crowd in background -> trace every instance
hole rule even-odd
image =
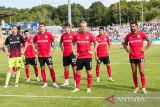
[[[105,27],[106,31],[106,33],[110,38],[112,42],[121,42],[123,40],[124,36],[130,32],[130,29],[129,24],[125,24],[121,25],[121,26],[117,24],[112,24],[114,25],[110,25]],[[139,28],[140,30],[145,32],[152,40],[160,40],[160,20],[159,20],[155,22],[148,22],[141,24],[143,23],[139,23]],[[57,37],[58,40],[63,32],[63,27],[59,26],[48,26],[46,30],[50,32]],[[99,27],[88,27],[89,30],[92,34],[93,32],[93,35],[97,36],[98,34]],[[9,31],[12,29],[8,28],[6,29],[9,29],[4,32],[5,31],[1,31],[5,29],[1,27],[3,26],[1,26],[0,34],[2,34],[6,32],[6,35],[8,35],[12,32]],[[34,31],[36,30],[31,29],[31,34],[38,33]],[[78,31],[78,28],[73,28],[73,31],[76,32]],[[20,33],[23,33],[24,30],[27,30],[25,29],[20,30],[23,31]],[[35,31],[38,31],[38,27],[37,30]]]

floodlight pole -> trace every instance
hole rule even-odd
[[[68,0],[68,22],[71,26],[72,25],[71,16],[71,4],[70,0]]]

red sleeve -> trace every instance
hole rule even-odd
[[[61,35],[60,42],[63,42],[63,35]]]
[[[90,34],[91,38],[91,42],[95,42],[94,43],[96,42],[96,37],[92,34]]]
[[[76,42],[76,40],[77,34],[74,34],[73,36],[73,40],[71,41]]]
[[[124,41],[128,41],[129,34],[125,36]]]
[[[142,32],[143,39],[146,39],[147,37],[147,35],[146,34]]]
[[[36,43],[37,41],[37,35],[35,35],[33,39],[33,42]]]
[[[50,40],[53,41],[55,40],[54,36],[50,33],[47,34],[50,36]]]
[[[107,35],[107,42],[110,43],[110,39]]]

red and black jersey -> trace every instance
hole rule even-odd
[[[24,44],[25,42],[22,36],[16,35],[11,35],[7,37],[5,42],[6,43],[4,44],[9,46],[10,57],[9,55],[10,58],[16,57],[20,57],[21,55],[21,44]]]

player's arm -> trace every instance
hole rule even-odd
[[[149,50],[148,49],[150,46],[152,42],[148,37],[145,38],[147,42],[146,48],[145,46],[145,50]]]
[[[35,34],[33,41],[31,43],[35,53],[38,55],[38,52],[35,46],[37,41],[37,36]]]
[[[52,55],[54,51],[55,51],[57,43],[55,39],[54,41],[52,41],[53,48],[51,48],[51,53]]]
[[[63,43],[61,38],[60,42],[60,46],[62,53],[63,51]]]
[[[3,46],[4,50],[8,57],[10,54],[10,52],[9,54],[8,49],[6,45],[5,44],[4,42]]]
[[[92,51],[88,51],[90,55],[91,54],[94,54],[97,50],[98,44],[97,40],[94,45],[94,47]]]
[[[97,55],[97,50],[95,53],[95,60],[99,62],[99,59]]]
[[[108,44],[108,48],[107,46],[108,50],[109,55],[110,53],[111,43],[109,39]]]
[[[26,41],[24,48],[24,54],[27,48],[28,43]]]
[[[3,43],[3,47],[5,51],[5,52],[7,55],[8,57],[10,54],[7,47],[8,43],[9,45],[9,40],[7,36],[5,43]]]
[[[38,55],[38,52],[36,48],[36,43],[35,45],[32,41],[31,44],[33,48],[35,53]]]
[[[122,41],[122,44],[127,53],[130,53],[130,49],[128,47],[128,41],[126,40],[125,39],[123,43]]]

